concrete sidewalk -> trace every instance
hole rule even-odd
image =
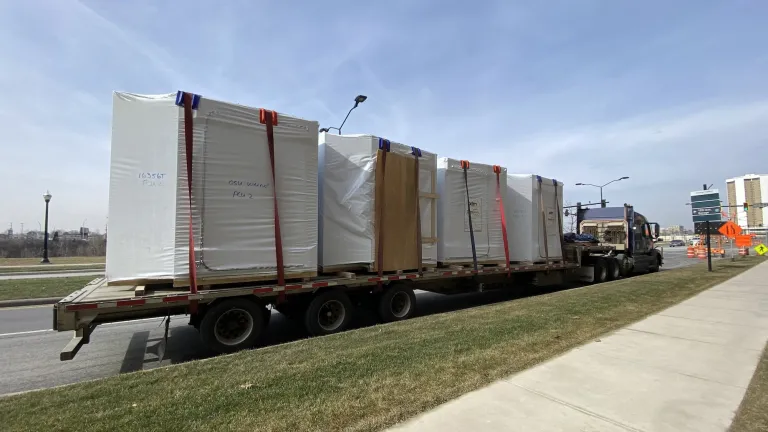
[[[768,338],[768,262],[758,266],[671,308],[544,363],[445,404],[391,430],[406,431],[723,431],[728,428],[750,382]]]

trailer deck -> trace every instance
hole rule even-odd
[[[61,360],[67,360],[73,358],[82,345],[88,343],[90,334],[97,325],[111,322],[194,313],[197,307],[212,307],[215,300],[250,298],[265,304],[281,305],[300,294],[316,294],[328,287],[334,287],[351,292],[374,290],[380,286],[387,286],[396,281],[408,281],[413,289],[425,288],[431,291],[440,291],[440,282],[458,281],[463,278],[482,277],[476,282],[481,283],[511,274],[574,270],[584,266],[580,254],[609,252],[609,248],[590,245],[573,244],[565,246],[564,255],[565,259],[541,264],[517,264],[482,267],[475,270],[471,267],[456,266],[429,268],[420,273],[416,271],[402,272],[380,276],[368,273],[341,272],[336,275],[322,275],[303,282],[291,282],[281,285],[271,282],[247,283],[199,286],[197,293],[190,292],[188,288],[174,287],[173,283],[126,286],[108,285],[105,278],[94,279],[88,285],[64,298],[53,306],[53,329],[59,331],[75,331],[74,337],[61,354]]]

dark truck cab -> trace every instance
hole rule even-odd
[[[634,210],[633,206],[624,203],[623,207],[577,208],[577,232],[593,235],[601,244],[615,247],[616,258],[619,262],[620,273],[624,276],[634,273],[658,272],[663,264],[663,252],[654,246],[654,241],[659,235],[659,223],[648,222],[645,216]]]

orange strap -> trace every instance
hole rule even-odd
[[[501,166],[495,165],[493,167],[493,171],[496,175],[496,197],[499,204],[499,208],[501,219],[501,224],[503,239],[508,278],[511,274],[510,257],[508,241],[504,204],[502,199],[500,181]]]
[[[276,260],[278,280],[278,286],[285,286],[285,278],[283,252],[277,194],[276,187],[275,160],[275,148],[273,127],[278,124],[278,117],[276,112],[264,109],[260,109],[260,123],[266,125],[266,129],[270,159],[271,171],[273,187],[273,206],[275,249]],[[284,295],[284,290],[280,293]]]

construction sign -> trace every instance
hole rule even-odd
[[[752,237],[749,235],[736,235],[735,238],[735,245],[738,247],[750,247],[752,243]]]
[[[737,225],[731,221],[727,221],[720,227],[718,231],[725,236],[730,238],[734,238],[742,232],[741,228]]]
[[[761,256],[767,253],[768,251],[768,247],[761,243],[755,247],[755,252],[756,250],[757,254]]]

